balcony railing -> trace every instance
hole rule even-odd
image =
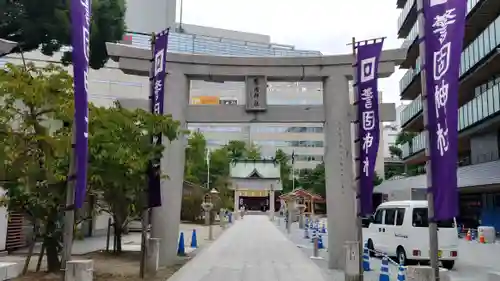
[[[412,28],[402,44],[401,48],[407,48],[413,44],[417,38],[418,36],[418,22],[415,22],[414,26]],[[467,0],[467,15],[471,12],[474,7],[482,0]]]
[[[481,61],[481,59],[496,49],[500,44],[500,36],[496,36],[497,33],[500,34],[500,17],[497,17],[495,21],[490,24],[461,54],[460,72],[460,76],[462,76],[468,71]],[[404,75],[400,81],[400,91],[402,94],[420,72],[420,56],[417,60],[417,67],[414,69],[409,69]]]
[[[458,131],[460,132],[479,123],[483,120],[500,112],[500,84],[496,84],[480,94],[459,109],[458,114]],[[426,145],[426,140],[424,132],[423,132],[413,138],[412,145],[412,150],[407,143],[402,146],[402,154],[403,158],[406,158],[425,149]]]
[[[416,65],[415,68],[412,68],[405,72],[399,83],[400,91],[400,93],[403,93],[406,88],[411,84],[415,77],[416,76],[420,73],[421,69],[421,59],[419,56],[416,61]]]
[[[270,44],[253,42],[216,37],[206,36],[183,33],[171,32],[169,36],[168,52],[196,54],[203,54],[225,56],[282,56],[286,57],[293,56],[322,56],[321,52],[316,51],[300,50],[295,49],[294,46],[275,44]],[[150,35],[129,32],[124,36],[132,41],[132,45],[149,49],[150,47]]]
[[[407,36],[403,42],[401,48],[409,48],[417,38],[419,34],[418,22],[415,22],[414,26],[412,28]]]
[[[401,11],[401,13],[398,19],[398,34],[400,30],[406,19],[408,15],[412,9],[415,9],[416,0],[408,0]]]
[[[421,112],[423,108],[422,97],[420,94],[419,96],[402,111],[400,115],[401,125],[403,126],[415,116]]]

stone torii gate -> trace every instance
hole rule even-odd
[[[189,123],[324,123],[325,139],[326,143],[324,160],[325,164],[328,222],[329,268],[344,270],[345,267],[345,242],[354,240],[356,236],[356,218],[352,147],[351,124],[356,119],[355,108],[350,102],[348,81],[352,79],[353,55],[344,55],[313,57],[231,57],[167,53],[167,74],[165,85],[164,112],[171,115],[185,127]],[[153,209],[152,228],[152,237],[161,238],[160,253],[160,266],[175,263],[179,227],[185,155],[185,141],[181,138],[166,145],[161,164],[162,173],[168,174],[169,178],[162,181],[162,206]],[[242,105],[189,105],[190,80],[222,81],[246,81],[246,103]],[[267,105],[267,81],[319,81],[323,83],[323,105]],[[152,55],[150,50],[116,43],[107,43],[108,53],[124,73],[135,75],[148,76],[151,66]],[[405,49],[385,50],[380,57],[379,77],[389,77],[394,71],[395,67],[404,59]],[[395,121],[395,104],[381,104],[380,111],[381,121]],[[149,100],[121,100],[125,108],[149,108]]]

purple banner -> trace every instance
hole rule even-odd
[[[430,189],[434,196],[435,217],[430,219],[439,220],[450,219],[458,215],[457,165],[458,155],[458,108],[459,70],[464,32],[467,0],[425,0],[423,9],[425,21],[425,34],[424,41],[426,53],[424,57],[426,77],[425,85],[427,92],[427,129],[429,133],[429,144],[432,177]]]
[[[87,181],[88,143],[88,84],[87,79],[89,68],[90,42],[90,30],[91,0],[71,0],[71,26],[72,48],[72,55],[74,78],[74,107],[75,105],[74,125],[75,149],[74,147],[76,170],[75,201],[75,208],[81,208],[85,200]]]
[[[360,158],[358,176],[359,174],[360,188],[358,196],[360,197],[360,215],[365,215],[373,213],[373,205],[372,201],[374,172],[379,144],[380,130],[378,88],[378,68],[379,60],[382,49],[383,41],[370,44],[360,45],[356,46],[357,52],[356,61],[356,65],[358,112],[358,129]]]
[[[151,83],[151,111],[153,114],[164,115],[164,94],[166,71],[166,60],[169,30],[168,29],[156,35],[154,47],[152,72]],[[148,206],[151,208],[161,206],[161,169],[160,165],[161,159],[154,159],[150,164],[148,170],[149,177],[148,182]],[[162,135],[157,135],[152,138],[152,143],[155,145],[161,145],[162,141]]]

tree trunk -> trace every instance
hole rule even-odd
[[[61,264],[59,258],[58,247],[59,242],[55,237],[47,235],[44,240],[45,245],[46,247],[47,267],[47,271],[50,272],[57,272],[61,269]]]
[[[58,235],[58,229],[55,221],[54,216],[49,216],[49,220],[46,223],[46,229],[44,235],[44,239],[43,243],[46,249],[47,267],[47,272],[59,272],[61,267],[61,262],[59,258],[60,242],[60,235]]]
[[[122,244],[123,224],[120,220],[119,222],[115,216],[114,218],[114,238],[116,242],[116,249],[114,249],[117,254],[118,252],[118,254],[122,252]]]

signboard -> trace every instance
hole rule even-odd
[[[192,97],[191,100],[191,104],[196,105],[216,105],[220,104],[219,97],[215,96],[200,96],[198,97]]]
[[[245,80],[247,97],[246,100],[246,110],[250,112],[261,111],[265,111],[267,108],[267,80],[265,76],[247,76]]]
[[[236,105],[238,104],[238,100],[236,98],[232,98],[222,97],[221,99],[220,97],[219,104],[224,105]]]

